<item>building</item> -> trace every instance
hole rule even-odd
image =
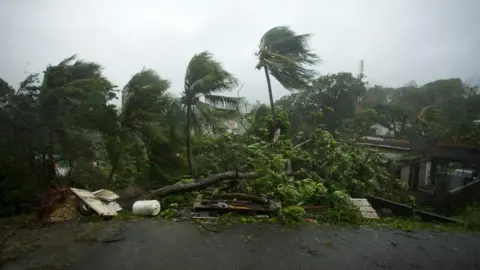
[[[384,155],[386,159],[395,161],[397,167],[396,176],[401,180],[407,182],[412,189],[417,189],[418,187],[422,187],[432,185],[431,176],[431,161],[426,157],[417,153],[412,153],[408,141],[382,138],[378,137],[364,137],[359,144],[375,150]]]

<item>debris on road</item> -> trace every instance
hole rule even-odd
[[[120,206],[114,200],[118,198],[119,196],[113,192],[108,190],[103,189],[98,191],[93,192],[93,193],[87,190],[74,188],[69,188],[83,203],[80,208],[86,211],[80,211],[82,214],[87,213],[90,209],[96,212],[98,215],[106,217],[112,217],[117,215],[118,211],[122,210]]]
[[[262,203],[258,202],[258,200],[255,202],[244,200],[235,200],[237,199],[229,200],[215,199],[206,200],[198,201],[193,203],[193,211],[198,214],[194,218],[206,219],[219,216],[223,214],[230,213],[235,213],[252,216],[268,216],[276,212],[280,208],[280,204],[276,202]]]
[[[159,201],[155,200],[143,200],[141,201],[137,201],[133,204],[132,209],[133,214],[137,215],[146,216],[155,216],[159,214],[161,210],[161,205]]]
[[[110,190],[103,189],[96,191],[92,192],[93,195],[98,198],[104,201],[111,202],[117,200],[119,197],[120,196]]]
[[[354,206],[355,207],[359,210],[363,218],[368,219],[379,219],[379,217],[377,213],[372,207],[366,198],[356,198],[358,199],[351,198],[350,200]]]

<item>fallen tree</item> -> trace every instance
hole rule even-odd
[[[150,193],[155,196],[161,198],[163,197],[180,193],[196,191],[204,189],[221,181],[239,179],[237,180],[253,179],[257,178],[261,176],[261,174],[254,172],[249,172],[243,173],[235,171],[228,171],[221,173],[212,175],[208,177],[194,182],[184,183],[177,183],[173,185],[166,186],[152,191]]]
[[[196,201],[198,194],[203,199],[232,198],[238,200],[254,201],[263,204],[269,204],[274,201],[282,204],[281,216],[298,218],[305,211],[299,205],[330,205],[335,216],[346,216],[338,213],[348,200],[350,192],[377,195],[400,202],[406,197],[405,186],[399,181],[393,178],[386,167],[384,159],[381,155],[347,142],[336,141],[330,133],[322,129],[317,129],[300,143],[295,145],[289,136],[282,135],[273,144],[270,139],[270,131],[266,128],[259,128],[257,122],[253,131],[242,134],[225,134],[217,136],[203,136],[194,141],[194,156],[200,178],[192,179],[183,177],[177,182],[147,191],[148,197],[160,199],[167,209],[171,204],[173,208]],[[403,196],[399,200],[392,196]]]

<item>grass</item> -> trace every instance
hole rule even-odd
[[[408,231],[421,231],[456,232],[477,232],[477,230],[474,230],[463,224],[446,223],[436,222],[425,222],[420,220],[416,218],[408,218],[392,217],[390,218],[386,218],[379,220],[372,220],[364,221],[362,225],[367,227],[378,228],[383,228],[396,229]]]

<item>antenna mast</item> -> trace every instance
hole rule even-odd
[[[355,107],[356,111],[356,113],[360,113],[362,110],[362,106],[363,96],[358,96],[357,99],[357,103]],[[364,75],[364,62],[363,58],[360,62],[360,70],[358,78],[362,81],[363,81]]]
[[[361,60],[360,63],[360,71],[359,75],[361,79],[363,78],[364,74],[364,60]]]

